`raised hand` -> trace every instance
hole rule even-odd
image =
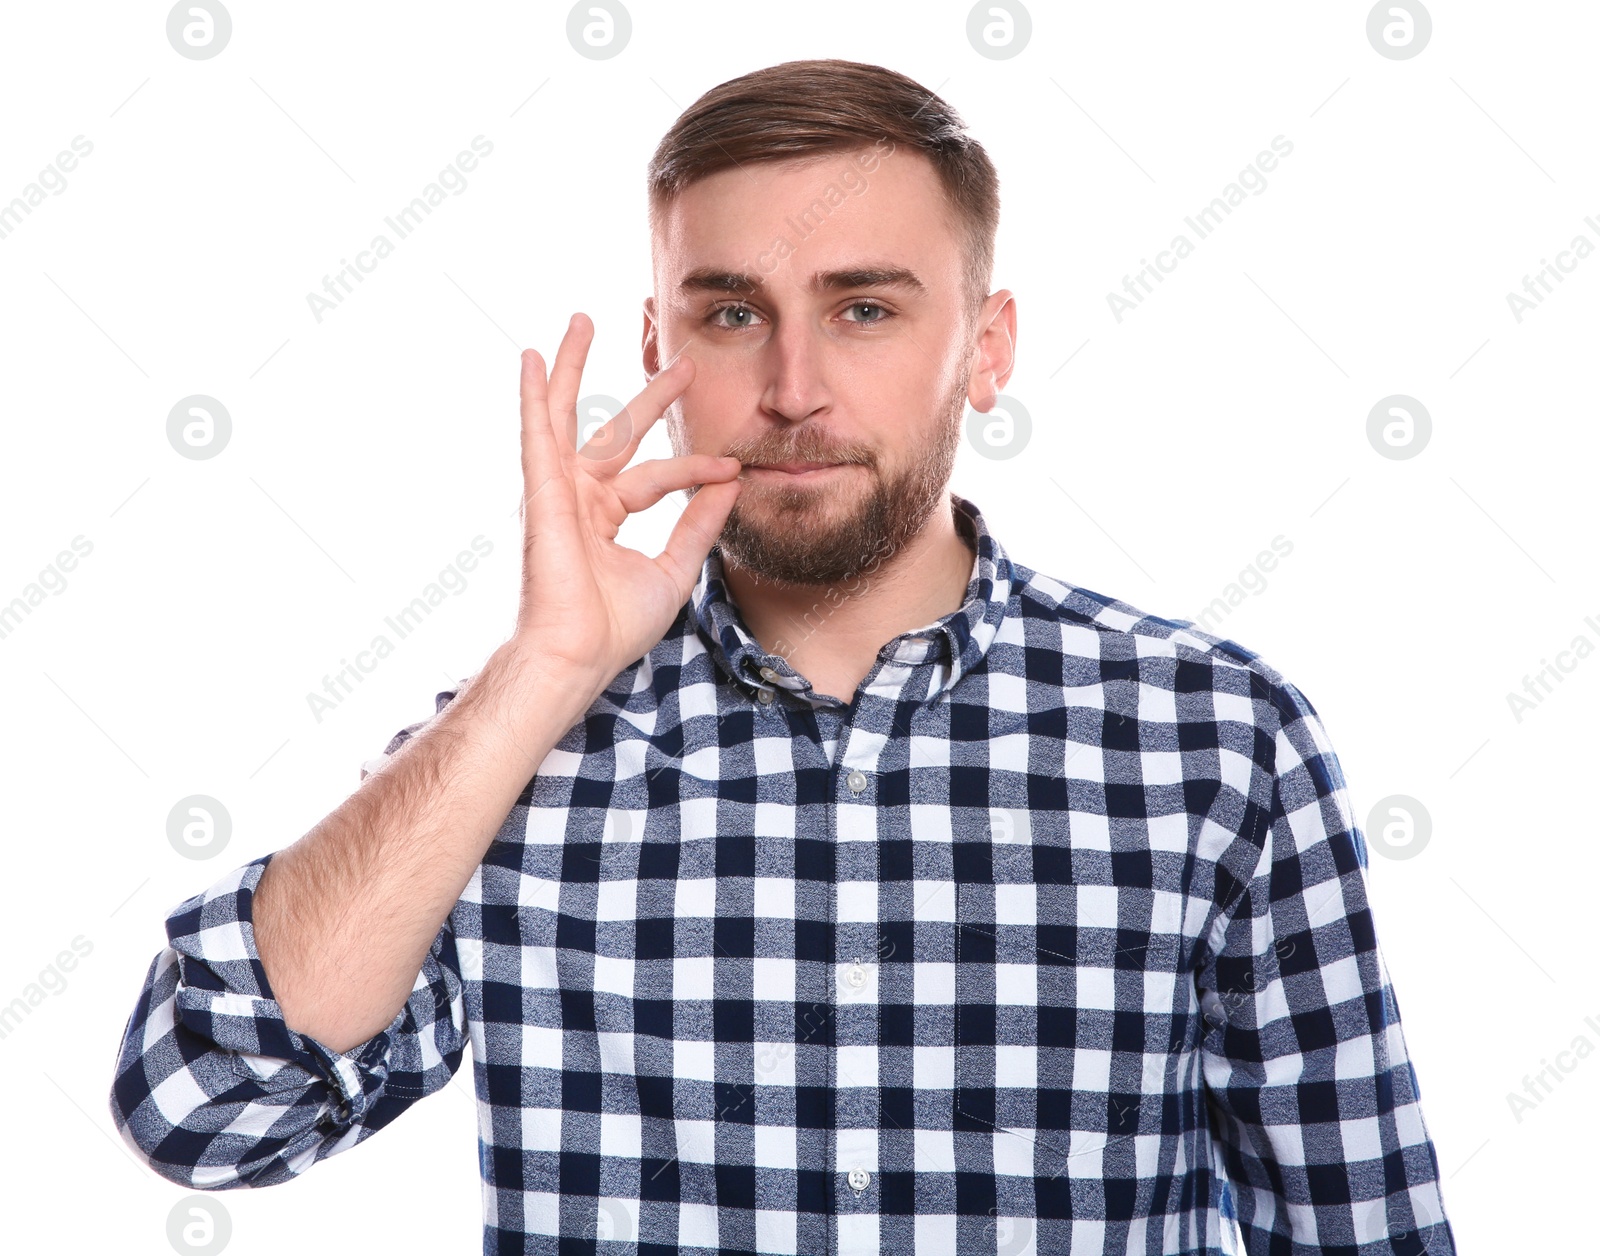
[[[688,597],[739,493],[741,465],[736,459],[700,454],[627,464],[645,433],[694,378],[694,360],[679,355],[579,450],[576,443],[581,376],[595,329],[586,315],[574,314],[547,378],[544,360],[532,349],[522,354],[523,578],[514,644],[518,657],[536,670],[573,665],[605,682],[657,644]],[[701,485],[673,529],[663,553],[653,558],[616,542],[626,516],[650,507],[671,491]]]

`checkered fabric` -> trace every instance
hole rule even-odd
[[[718,550],[661,643],[620,675],[538,768],[437,937],[408,1002],[385,1031],[342,1055],[285,1026],[253,944],[250,898],[270,854],[243,866],[175,909],[122,1042],[111,1103],[122,1134],[161,1175],[201,1190],[277,1184],[366,1139],[450,1079],[470,1041],[480,1118],[485,1251],[1052,1253],[1453,1254],[1415,1078],[1365,892],[1366,853],[1336,757],[1308,699],[1248,649],[1011,562],[972,502],[951,493],[954,517],[976,554],[962,607],[887,644],[851,701],[823,694],[752,637],[726,593]],[[845,588],[821,599],[805,631],[822,631]],[[386,755],[426,725],[398,731]]]

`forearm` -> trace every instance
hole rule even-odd
[[[389,762],[304,837],[271,858],[254,897],[254,939],[270,985],[288,1025],[336,1051],[348,1050],[388,1026],[409,996],[424,956],[537,765],[579,719],[606,682],[591,673],[530,668],[510,646],[501,648],[432,723],[395,752]]]

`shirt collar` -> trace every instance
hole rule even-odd
[[[932,667],[937,673],[921,691],[929,702],[944,694],[981,662],[995,638],[1008,606],[1018,577],[1000,542],[989,530],[980,510],[974,503],[951,490],[949,500],[957,526],[976,550],[963,604],[936,621],[896,637],[880,649],[879,657],[905,666],[913,676],[919,668]],[[783,658],[784,643],[775,643],[776,652],[768,653],[752,635],[725,584],[720,546],[711,548],[690,599],[692,616],[708,651],[724,673],[754,696],[760,691],[783,687],[801,696],[810,695],[810,684]],[[818,595],[818,617],[825,615],[831,603],[824,592]]]

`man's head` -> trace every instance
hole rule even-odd
[[[1011,372],[1016,310],[1009,292],[988,294],[999,205],[995,168],[950,107],[907,77],[884,68],[843,61],[799,61],[764,69],[713,88],[682,114],[658,146],[648,172],[655,296],[645,301],[644,365],[651,375],[686,350],[696,363],[695,379],[666,416],[675,453],[728,453],[746,463],[743,487],[719,541],[724,560],[769,580],[795,584],[832,584],[893,556],[944,505],[966,403],[986,412]],[[833,464],[800,477],[766,467],[794,461]]]

